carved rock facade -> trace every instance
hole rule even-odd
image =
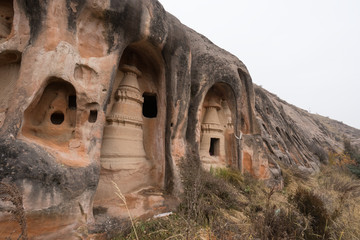
[[[3,0],[0,6],[0,181],[15,183],[22,192],[30,236],[69,239],[77,234],[82,226],[94,222],[93,208],[104,209],[109,216],[117,217],[127,214],[119,206],[113,183],[117,184],[127,198],[129,207],[135,216],[162,211],[166,205],[165,193],[176,198],[182,190],[178,166],[184,158],[201,159],[205,168],[230,166],[248,171],[259,178],[268,179],[280,173],[276,165],[269,166],[260,128],[255,117],[255,99],[251,78],[244,64],[234,56],[212,44],[208,39],[183,25],[174,17],[166,12],[159,2],[150,0],[117,1],[53,0],[47,1]],[[6,237],[17,227],[9,214],[1,213],[0,220],[1,234]]]

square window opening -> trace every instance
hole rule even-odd
[[[88,122],[93,123],[95,123],[97,119],[98,113],[98,111],[96,110],[90,110],[89,116],[88,118]]]
[[[143,96],[144,97],[144,101],[142,111],[143,116],[147,118],[156,118],[158,110],[157,109],[157,98],[156,94],[146,93],[144,93]]]
[[[209,151],[210,156],[219,156],[220,148],[220,139],[218,138],[211,138],[210,142],[210,146]]]
[[[68,108],[72,110],[75,110],[77,108],[76,95],[70,95],[68,98]]]

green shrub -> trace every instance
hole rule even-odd
[[[355,164],[353,165],[347,165],[347,167],[351,173],[355,175],[356,177],[360,178],[360,164],[356,165]]]
[[[351,144],[350,140],[346,139],[344,139],[344,154],[349,155],[352,160],[354,161],[354,164],[351,164],[347,165],[347,167],[351,173],[360,178],[360,153],[359,149],[351,145]]]

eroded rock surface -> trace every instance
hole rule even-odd
[[[256,87],[256,114],[254,89],[251,78],[244,64],[234,56],[210,42],[207,38],[186,27],[173,16],[165,11],[159,2],[152,0],[134,0],[130,1],[56,0],[45,1],[3,0],[0,5],[0,181],[15,183],[22,194],[30,237],[41,239],[67,239],[86,237],[88,226],[102,219],[122,217],[128,215],[116,194],[116,184],[125,196],[133,216],[149,215],[167,210],[182,191],[178,166],[186,157],[201,162],[204,168],[231,166],[249,172],[259,178],[281,183],[281,173],[277,160],[296,165],[316,171],[321,159],[310,147],[317,146],[342,147],[319,129],[320,125],[315,122],[310,132],[301,133],[303,125],[311,126],[302,112],[295,109]],[[20,228],[7,211],[0,212],[0,238],[19,233]],[[9,203],[1,202],[5,210]]]
[[[327,163],[328,159],[328,155],[331,151],[338,152],[342,152],[344,139],[349,139],[352,144],[359,146],[360,134],[360,130],[348,126],[340,122],[316,114],[312,114],[302,109],[296,107],[282,100],[275,95],[258,86],[255,85],[256,107],[257,119],[261,128],[261,133],[268,155],[272,160],[269,162],[281,162],[287,165],[297,166],[304,171],[311,172],[318,171],[321,163]]]

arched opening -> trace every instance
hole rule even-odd
[[[234,137],[234,129],[233,124],[235,99],[229,86],[222,83],[218,83],[211,87],[205,96],[202,106],[200,119],[201,123],[200,146],[200,155],[201,161],[205,169],[215,168],[235,164],[236,152]]]
[[[72,84],[61,79],[55,78],[51,78],[49,81],[42,94],[35,98],[34,100],[24,112],[24,125],[22,131],[23,135],[29,138],[33,138],[40,141],[49,141],[58,145],[67,143],[73,136],[76,124],[76,91]]]
[[[166,109],[166,99],[164,67],[160,50],[156,50],[152,45],[146,42],[139,42],[128,46],[124,50],[119,63],[119,67],[114,81],[113,88],[106,110],[106,123],[104,129],[100,160],[102,171],[95,199],[95,205],[101,205],[104,199],[116,198],[111,188],[113,181],[122,186],[121,190],[124,194],[133,193],[143,188],[163,189],[165,172],[165,129],[166,111],[159,111],[159,109]]]

